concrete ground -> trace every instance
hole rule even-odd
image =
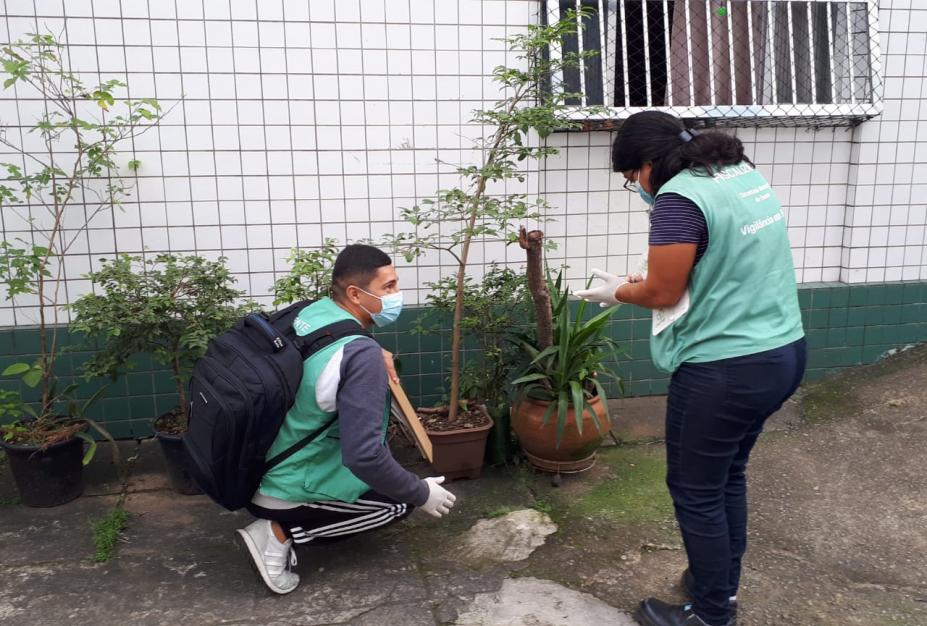
[[[231,540],[235,529],[250,521],[246,514],[226,512],[201,496],[178,496],[168,489],[157,448],[149,442],[121,444],[125,456],[133,456],[126,508],[130,516],[112,560],[95,564],[92,524],[116,503],[121,488],[104,449],[88,469],[86,494],[70,504],[52,509],[29,509],[18,504],[4,458],[0,467],[0,624],[215,624],[573,626],[635,623],[627,616],[646,595],[682,600],[676,582],[686,562],[663,481],[663,448],[660,442],[661,400],[621,401],[617,429],[623,444],[602,449],[598,465],[584,475],[565,477],[560,488],[524,466],[488,469],[480,480],[452,483],[459,503],[449,517],[438,521],[417,512],[405,524],[338,544],[299,549],[301,587],[289,596],[276,597],[265,590]],[[927,345],[806,389],[774,420],[758,445],[751,466],[751,540],[740,597],[740,625],[927,626]]]

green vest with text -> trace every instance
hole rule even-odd
[[[264,475],[259,490],[263,494],[294,502],[313,502],[327,500],[354,501],[371,488],[343,465],[340,441],[340,424],[337,419],[332,425],[311,442]],[[329,421],[335,413],[323,410],[318,404],[316,394],[316,382],[337,351],[361,336],[350,336],[334,342],[304,361],[302,378],[295,399],[266,458],[270,459]],[[356,319],[329,298],[324,298],[302,309],[293,325],[296,335],[304,336],[317,329],[337,321]],[[385,437],[389,414],[385,398],[382,432]]]
[[[687,312],[659,334],[651,336],[651,350],[655,367],[670,373],[686,362],[707,362],[757,353],[786,345],[804,336],[786,220],[780,203],[764,177],[747,162],[722,168],[711,176],[685,169],[662,186],[657,194],[674,193],[692,200],[704,214],[708,230],[708,248],[690,274],[689,284],[690,304]]]

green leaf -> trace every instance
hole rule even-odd
[[[18,376],[23,374],[29,371],[32,367],[29,363],[18,362],[6,367],[2,374],[4,376]]]
[[[139,168],[141,163],[138,159],[133,159],[128,162],[127,166],[131,171],[136,172],[137,172]]]
[[[31,388],[35,388],[41,381],[44,374],[43,370],[37,366],[33,366],[27,373],[22,376],[22,381]]]
[[[79,431],[74,435],[88,443],[88,447],[82,459],[82,465],[85,466],[89,464],[94,457],[97,447],[97,443],[95,439],[85,432]]]
[[[555,447],[559,448],[565,428],[569,403],[568,397],[566,391],[561,391],[558,395],[558,402],[557,406],[558,414],[558,420]]]
[[[518,385],[536,381],[541,380],[547,379],[549,377],[543,373],[535,373],[518,378],[510,383],[513,385]]]
[[[572,401],[574,412],[574,419],[578,433],[581,435],[583,430],[584,410],[585,406],[583,390],[579,382],[574,380],[569,382],[572,395]]]

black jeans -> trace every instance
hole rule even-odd
[[[741,560],[746,548],[747,502],[745,470],[750,453],[767,419],[793,394],[803,377],[806,361],[806,342],[801,339],[784,347],[751,355],[703,363],[685,363],[673,374],[669,390],[666,420],[667,479],[694,580],[694,607],[696,614],[710,625],[726,624],[729,617],[729,597],[736,595],[740,580]]]

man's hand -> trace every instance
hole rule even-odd
[[[425,481],[429,489],[429,494],[427,502],[420,508],[425,512],[435,517],[439,518],[448,513],[454,505],[456,498],[452,493],[441,486],[444,481],[444,476],[438,477],[427,477]]]
[[[604,282],[587,290],[580,290],[575,292],[575,295],[588,302],[598,303],[603,308],[619,304],[619,300],[616,297],[616,292],[619,287],[626,282],[616,275],[596,269],[592,269],[592,274],[597,278]]]
[[[388,376],[391,381],[395,383],[399,383],[399,378],[397,373],[395,369],[394,360],[393,354],[385,349],[382,349],[383,356]]]

